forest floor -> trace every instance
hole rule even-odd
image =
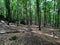
[[[7,34],[3,33],[5,34],[0,34],[0,39],[1,39],[6,40],[4,39],[8,40],[11,36],[17,35],[15,36],[20,37],[20,35],[24,35],[26,32],[27,34],[32,32],[32,35],[34,35],[38,37],[41,37],[42,39],[55,44],[58,45],[55,43],[59,43],[60,45],[60,34],[59,29],[48,28],[46,27],[41,27],[41,31],[38,30],[38,26],[36,25],[19,25],[21,26],[10,27],[6,29],[4,29],[8,32],[12,31],[13,30],[15,30],[16,32],[16,30],[20,32],[16,33],[5,33]],[[7,41],[5,41],[9,43],[11,42]],[[54,31],[54,35],[53,33]],[[14,29],[12,29],[12,28],[13,28]],[[2,36],[1,37],[1,35],[2,35]],[[8,38],[7,39],[7,37],[8,37]],[[0,40],[0,41],[1,41],[2,40]]]
[[[55,29],[46,27],[42,27],[40,32],[40,30],[37,29],[39,29],[37,25],[31,25],[30,27],[32,31],[31,32],[35,33],[37,36],[42,35],[44,36],[42,38],[49,41],[56,42],[60,43],[60,34],[59,29]],[[22,26],[22,28],[20,25],[20,29],[24,30],[28,30],[30,28],[26,28],[29,26],[24,25],[26,26]],[[53,33],[54,33],[54,34],[53,35]]]

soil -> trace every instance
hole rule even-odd
[[[8,45],[60,45],[60,36],[59,29],[55,29],[43,27],[42,26],[41,31],[38,30],[38,26],[36,25],[30,25],[32,26],[26,25],[19,25],[21,26],[17,26],[15,27],[17,31],[20,31],[16,33],[17,32],[13,33],[14,32],[10,33],[12,32],[1,34],[0,35],[0,44],[3,45],[3,44]],[[11,38],[13,36],[15,35],[17,38],[16,40],[9,40],[9,38]],[[11,29],[9,27],[8,30],[5,31],[11,31]],[[55,36],[51,33],[54,32],[56,35]]]

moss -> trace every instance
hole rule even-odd
[[[17,38],[15,35],[11,37],[10,36],[9,40],[16,40]]]

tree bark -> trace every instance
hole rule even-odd
[[[11,15],[10,4],[10,0],[5,0],[6,12],[6,16],[7,20],[11,21],[10,20],[12,19]]]
[[[39,30],[41,30],[41,17],[40,13],[41,15],[39,4],[39,0],[36,0],[37,11],[38,21],[39,26]]]
[[[46,0],[44,2],[44,27],[45,27],[47,22],[46,21]]]
[[[30,25],[32,25],[32,17],[31,6],[31,1],[29,1],[30,5]]]

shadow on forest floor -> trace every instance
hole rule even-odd
[[[16,27],[14,27],[14,29],[10,29],[13,28],[13,27],[7,28],[8,30],[5,31],[12,31],[13,30],[13,31],[16,31],[17,30],[17,31],[19,31],[19,33],[6,33],[6,34],[0,34],[0,40],[1,41],[0,44],[3,44],[4,43],[5,44],[6,43],[6,45],[10,44],[10,45],[12,44],[12,45],[20,45],[21,44],[21,45],[60,45],[59,43],[60,43],[60,37],[56,36],[54,38],[53,35],[50,33],[57,30],[49,29],[49,28],[42,28],[42,30],[40,31],[38,30],[38,26],[37,25],[32,25],[29,27],[28,25],[20,25],[20,26],[18,26],[18,27],[16,26]],[[14,41],[11,41],[9,39],[12,36],[16,35],[17,36],[17,40]],[[15,28],[17,29],[15,30]],[[57,31],[57,32],[59,32]],[[57,34],[57,33],[56,33]],[[2,35],[2,36],[1,35]],[[2,40],[2,41],[1,40]]]

